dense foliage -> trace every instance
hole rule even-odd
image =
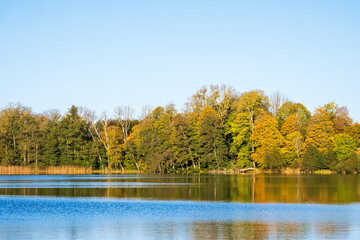
[[[153,109],[145,108],[141,120],[135,120],[132,116],[133,110],[129,107],[118,107],[111,118],[106,113],[97,118],[94,113],[87,109],[74,106],[62,117],[57,111],[49,111],[42,114],[35,114],[30,109],[19,104],[10,104],[0,112],[0,165],[14,165],[31,166],[39,168],[50,166],[71,165],[89,167],[96,169],[130,169],[162,173],[166,172],[235,169],[254,167],[278,171],[287,167],[300,169],[304,172],[313,172],[320,169],[328,169],[339,172],[350,173],[359,172],[359,158],[357,152],[360,146],[360,124],[352,122],[346,107],[340,107],[333,102],[320,107],[312,115],[302,104],[289,101],[279,102],[279,95],[269,99],[262,91],[252,91],[239,94],[229,86],[212,86],[201,89],[190,98],[183,112],[178,112],[173,105]]]

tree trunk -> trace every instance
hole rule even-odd
[[[124,169],[121,163],[120,164],[120,165],[122,173],[124,173]]]
[[[253,133],[254,129],[254,118],[253,114],[251,114],[251,118],[250,122],[251,126],[251,134]],[[252,153],[255,153],[254,144],[252,140],[250,140],[251,142]],[[255,168],[256,166],[255,162],[252,158],[251,156],[251,159],[253,163],[253,167]]]
[[[38,154],[37,156],[38,145],[36,145],[35,148],[35,160],[36,168],[38,168]]]

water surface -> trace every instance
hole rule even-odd
[[[296,175],[292,176],[284,175],[204,175],[197,176],[177,175],[53,175],[16,175],[6,176],[2,175],[0,179],[0,195],[54,196],[71,197],[98,197],[131,198],[158,200],[182,200],[205,201],[243,202],[262,203],[312,203],[331,204],[354,203],[360,202],[360,179],[358,175]]]
[[[0,231],[0,239],[182,239],[360,239],[360,192],[359,177],[355,175],[338,175],[322,176],[244,175],[239,176],[207,175],[194,176],[168,175],[35,175],[22,176],[0,176]]]

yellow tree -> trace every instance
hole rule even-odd
[[[242,148],[249,147],[249,151],[254,154],[255,150],[255,146],[253,142],[250,138],[250,136],[254,131],[255,121],[257,117],[264,113],[268,112],[269,104],[268,98],[263,91],[250,91],[242,94],[235,104],[235,107],[237,111],[236,121],[232,124],[231,129],[233,136],[237,136],[242,139],[235,140],[234,143],[239,150],[240,148],[242,153],[246,153],[248,151]],[[253,165],[255,168],[255,163],[252,157]]]
[[[290,101],[283,103],[282,105],[278,110],[276,114],[277,119],[279,123],[279,128],[281,128],[286,118],[293,114],[296,115],[299,121],[302,135],[305,135],[306,128],[308,124],[311,114],[306,108],[305,106],[300,103],[294,103]]]
[[[302,152],[302,147],[304,140],[304,139],[301,133],[301,123],[298,118],[295,114],[291,114],[290,116],[286,118],[283,125],[282,126],[281,132],[285,139],[285,145],[282,151],[289,165],[290,164],[292,163],[294,159],[299,158]]]
[[[254,146],[256,150],[252,155],[252,157],[256,163],[260,166],[269,165],[267,156],[275,151],[279,152],[281,147],[283,147],[285,141],[283,137],[278,129],[278,122],[274,117],[269,114],[262,114],[257,120],[254,126],[254,130],[251,136],[251,140],[253,141]]]
[[[137,171],[141,171],[142,169],[146,169],[146,165],[143,162],[141,157],[140,144],[141,140],[140,135],[141,130],[142,132],[142,124],[137,124],[139,125],[135,125],[132,129],[132,131],[127,139],[124,144],[124,146],[126,150],[126,154],[125,158],[129,161],[129,165],[135,165]],[[142,122],[146,122],[150,120],[146,119]]]
[[[307,136],[304,145],[304,149],[311,147],[315,147],[319,152],[324,153],[330,149],[335,149],[336,145],[334,137],[334,133],[333,122],[331,121],[331,117],[330,113],[321,108],[316,110],[315,114],[311,117],[309,125],[307,129]]]
[[[208,86],[210,87],[204,86],[195,94],[190,98],[188,103],[186,103],[188,112],[194,112],[199,115],[206,107],[211,107],[216,111],[219,116],[222,123],[225,121],[229,114],[232,110],[233,104],[238,97],[234,89],[230,86],[222,85],[223,86],[213,85]]]
[[[123,149],[124,151],[123,138],[122,130],[120,127],[116,126],[109,126],[107,134],[108,138],[108,142],[107,155],[110,160],[109,162],[110,168],[121,168],[122,172],[124,170],[123,163],[122,165],[123,157]]]
[[[250,124],[246,113],[238,113],[235,119],[229,123],[230,127],[229,131],[231,132],[233,141],[231,145],[230,152],[232,155],[236,156],[236,167],[247,167],[251,166],[252,143],[250,140],[251,133],[252,133]]]

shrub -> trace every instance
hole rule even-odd
[[[352,153],[346,157],[336,165],[335,170],[340,173],[354,173],[359,172],[360,166],[359,162],[359,158],[356,153]]]
[[[268,169],[276,171],[280,171],[281,169],[285,167],[286,163],[286,159],[281,155],[280,150],[279,148],[275,148],[265,153],[265,160],[263,164],[264,169]]]
[[[335,170],[335,168],[338,163],[338,162],[335,150],[329,149],[325,154],[323,157],[323,168],[326,169]]]
[[[319,169],[322,169],[323,167],[323,157],[321,153],[315,148],[314,147],[311,147],[307,148],[304,154],[301,164],[301,171],[308,172],[313,172]]]

